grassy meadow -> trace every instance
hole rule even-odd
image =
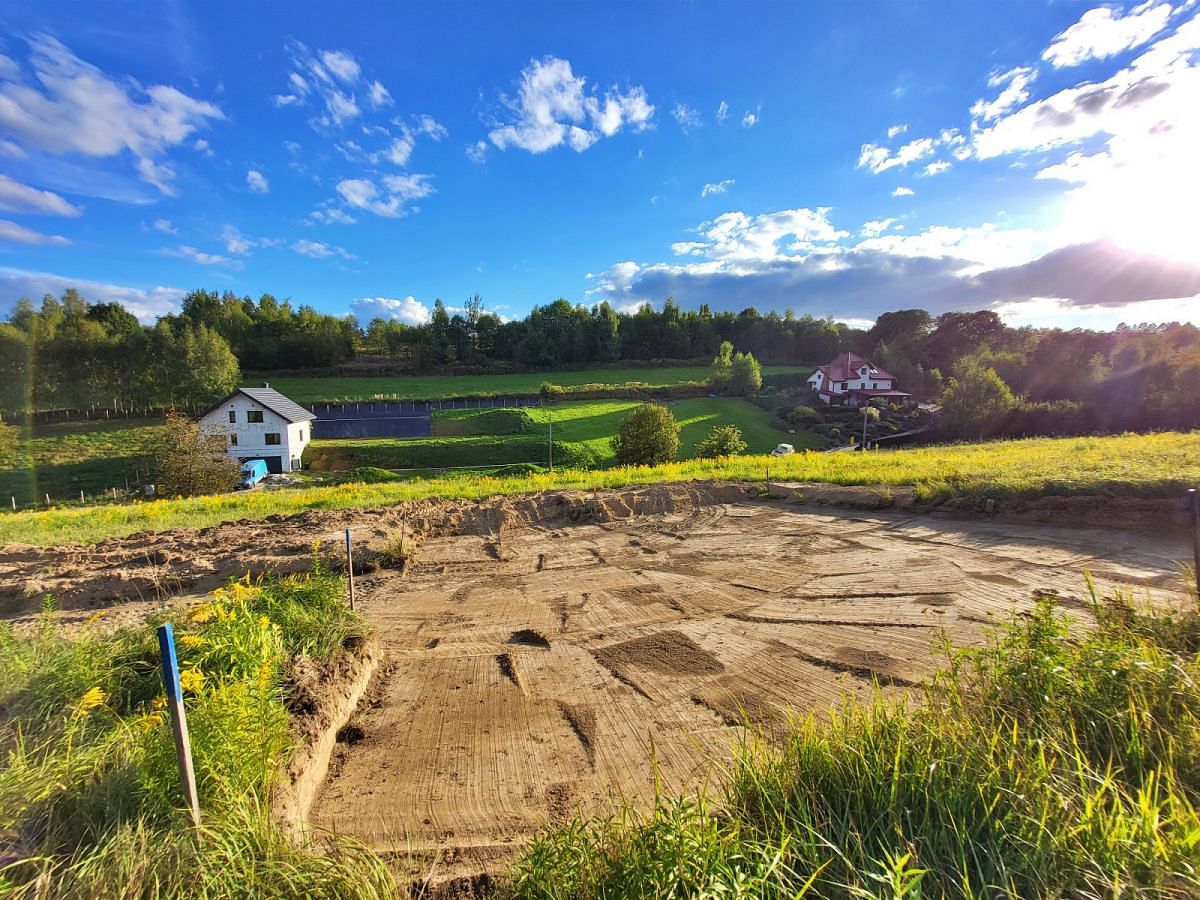
[[[968,496],[995,498],[1099,494],[1121,497],[1175,498],[1200,481],[1200,432],[1078,438],[1044,438],[852,453],[800,452],[788,457],[743,456],[716,460],[693,460],[652,467],[570,470],[505,477],[453,476],[377,484],[355,483],[82,508],[61,508],[0,514],[0,543],[15,542],[44,546],[70,542],[91,543],[144,530],[205,527],[225,521],[318,509],[364,508],[429,497],[479,498],[552,489],[612,488],[688,480],[763,480],[769,466],[770,478],[849,485],[914,486],[922,499]]]
[[[536,396],[543,382],[550,382],[564,388],[578,390],[652,389],[705,384],[712,373],[710,365],[684,366],[603,368],[567,371],[513,373],[484,375],[331,377],[266,377],[243,380],[246,386],[258,386],[264,378],[275,388],[299,403],[379,400],[377,399],[434,400],[464,397]],[[791,366],[762,366],[763,375],[811,372],[812,367]]]
[[[150,466],[154,445],[161,433],[161,422],[154,420],[118,420],[57,423],[36,426],[30,434],[24,434],[11,454],[0,456],[0,503],[7,505],[10,497],[15,497],[18,505],[41,502],[44,494],[49,493],[52,501],[77,500],[80,489],[89,497],[100,496],[112,488],[123,489],[127,480],[132,485],[138,472],[145,473]]]
[[[566,468],[610,467],[615,459],[609,442],[626,416],[639,404],[633,400],[601,400],[557,402],[550,408],[436,411],[433,415],[433,438],[422,439],[315,440],[306,453],[305,461],[317,471],[335,471],[367,466],[389,469],[453,467],[489,467],[503,463],[548,465],[548,445],[553,417],[554,465]],[[804,430],[792,435],[775,426],[775,417],[753,404],[740,399],[703,397],[672,402],[668,404],[681,426],[679,458],[687,460],[696,456],[696,446],[714,425],[732,424],[741,429],[750,454],[768,454],[779,442],[788,442],[800,448],[819,446],[822,441]]]

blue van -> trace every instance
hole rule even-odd
[[[268,473],[268,469],[266,461],[261,459],[254,459],[245,461],[241,468],[241,476],[240,488],[248,488],[252,487],[263,479]]]

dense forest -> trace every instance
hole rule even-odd
[[[963,435],[1060,433],[1200,427],[1200,329],[1188,324],[1121,326],[1110,332],[1009,327],[992,311],[952,312],[935,317],[920,308],[885,313],[866,331],[828,319],[744,310],[738,313],[684,310],[668,298],[660,311],[646,305],[632,313],[618,313],[606,302],[589,308],[560,300],[533,309],[525,319],[506,321],[485,309],[478,295],[453,314],[438,300],[427,323],[416,326],[378,318],[362,326],[351,317],[335,317],[264,294],[259,299],[199,290],[186,295],[180,311],[146,327],[118,304],[90,303],[71,289],[60,297],[46,296],[40,306],[22,299],[0,329],[0,408],[11,411],[101,405],[194,406],[208,402],[235,384],[241,372],[322,372],[365,358],[382,360],[398,370],[431,371],[502,368],[554,369],[630,361],[711,359],[724,340],[768,363],[819,364],[848,349],[866,355],[898,377],[901,387],[924,399],[943,400]]]

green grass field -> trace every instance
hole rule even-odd
[[[654,467],[618,468],[595,471],[558,470],[554,473],[506,477],[447,477],[374,484],[355,483],[274,491],[256,491],[205,497],[75,509],[67,508],[0,514],[0,543],[17,542],[43,546],[69,542],[90,543],[139,531],[205,527],[231,520],[322,509],[365,508],[430,497],[474,498],[545,490],[609,488],[688,480],[762,480],[769,465],[771,478],[850,485],[915,486],[924,499],[964,496],[1007,498],[1046,495],[1105,495],[1121,497],[1181,498],[1186,488],[1200,483],[1200,432],[1077,438],[1049,438],[852,453],[798,453],[788,457],[743,456],[720,460],[695,460]]]
[[[556,466],[579,468],[607,467],[615,461],[609,442],[626,416],[639,404],[635,401],[602,400],[554,403],[552,408],[435,411],[432,439],[383,439],[315,441],[306,454],[306,460],[316,471],[336,471],[366,466],[395,469],[420,468],[488,467],[504,463],[531,463],[547,466],[552,416]],[[772,415],[745,400],[703,397],[673,402],[668,405],[681,425],[680,459],[694,458],[696,446],[716,424],[733,424],[741,429],[750,454],[766,454],[782,441],[802,449],[821,445],[820,439],[804,431],[790,436],[786,430],[775,427]]]
[[[299,403],[326,401],[364,401],[376,399],[433,400],[459,397],[526,396],[537,394],[543,382],[549,381],[566,389],[613,390],[625,388],[655,389],[706,382],[711,372],[710,366],[677,366],[673,367],[640,367],[484,375],[360,377],[333,378],[317,377],[267,377],[272,386]],[[762,366],[763,375],[806,373],[813,367],[795,366]],[[258,386],[262,379],[246,380],[246,386]]]
[[[19,505],[40,502],[47,492],[53,501],[77,500],[81,489],[87,497],[100,496],[111,488],[123,489],[127,479],[132,485],[138,472],[145,473],[150,465],[154,445],[161,432],[161,423],[145,420],[114,420],[61,423],[39,426],[30,439],[20,441],[12,454],[0,457],[0,502],[7,506],[13,496]]]

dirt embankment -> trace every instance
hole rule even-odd
[[[767,485],[718,482],[687,482],[595,492],[553,491],[481,500],[430,499],[365,510],[322,511],[229,522],[203,529],[137,533],[91,545],[40,547],[10,544],[0,547],[0,617],[23,622],[35,616],[45,597],[51,596],[66,622],[85,620],[97,610],[120,604],[105,617],[110,624],[137,619],[174,598],[205,593],[232,578],[268,572],[286,573],[309,570],[318,542],[321,556],[332,567],[342,566],[342,530],[352,528],[357,549],[356,568],[373,569],[387,540],[403,529],[419,540],[455,534],[489,536],[493,553],[503,554],[505,535],[533,524],[551,527],[693,511],[708,506],[751,499],[781,500],[806,506],[869,510],[893,509],[954,518],[980,518],[1074,526],[1161,530],[1186,527],[1186,514],[1178,502],[1157,500],[1122,500],[1104,497],[1051,497],[991,502],[970,497],[919,503],[911,488],[772,482]]]
[[[747,497],[750,488],[728,483],[690,483],[590,494],[571,490],[493,498],[481,501],[430,499],[365,510],[321,511],[230,522],[202,529],[143,532],[90,545],[39,547],[11,544],[0,547],[0,616],[19,620],[34,616],[48,594],[66,619],[85,619],[98,609],[118,602],[128,607],[109,616],[112,623],[143,616],[146,611],[179,596],[201,594],[248,573],[308,571],[317,552],[330,566],[343,566],[343,529],[352,528],[357,554],[356,567],[369,568],[386,541],[402,528],[422,539],[452,534],[492,535],[498,552],[502,552],[504,535],[535,522],[546,527],[686,510]]]

